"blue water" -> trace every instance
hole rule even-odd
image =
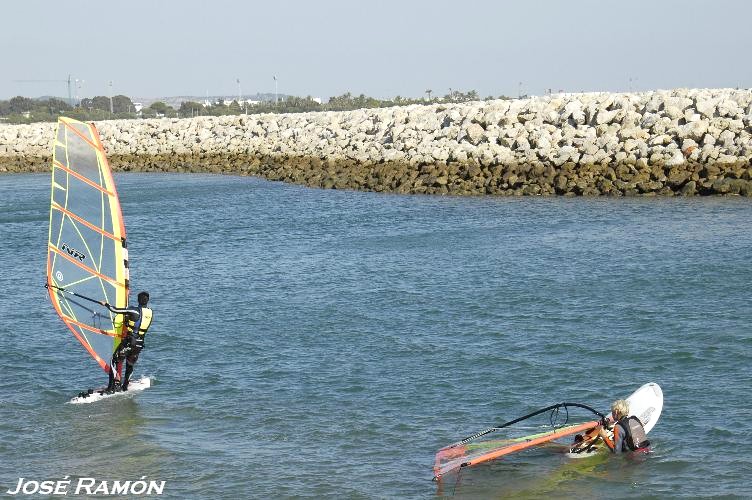
[[[466,198],[405,196],[309,189],[248,178],[200,175],[125,174],[116,176],[128,232],[133,290],[149,289],[156,317],[135,374],[153,376],[155,386],[141,393],[84,405],[65,404],[77,391],[104,383],[106,378],[56,316],[44,289],[49,188],[47,175],[0,176],[0,496],[24,477],[37,481],[89,477],[103,481],[147,479],[165,481],[164,498],[272,498],[286,497],[393,498],[541,496],[626,498],[690,496],[750,497],[752,461],[748,448],[752,354],[750,286],[752,282],[752,200],[731,198],[662,199]],[[579,401],[607,411],[611,402],[651,380],[663,386],[664,413],[651,435],[655,452],[641,460],[607,456],[577,461],[539,451],[468,470],[440,490],[431,480],[434,451],[458,438],[561,400]]]

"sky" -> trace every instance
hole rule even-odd
[[[265,93],[278,93],[327,99],[347,92],[381,98],[424,96],[427,89],[436,97],[457,90],[487,96],[541,95],[547,91],[639,91],[676,88],[752,87],[752,2],[745,0],[573,0],[461,1],[383,0],[238,1],[220,0],[131,0],[124,2],[9,0],[2,4],[0,39],[3,55],[0,65],[0,99],[49,95],[67,97],[67,77],[74,79],[72,94],[81,98],[123,94],[133,98],[181,96],[235,96]]]

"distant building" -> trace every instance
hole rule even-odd
[[[142,103],[137,102],[133,102],[133,105],[136,113],[140,113],[144,106]]]
[[[322,99],[317,97],[316,98],[312,98],[312,102],[313,101],[321,105],[322,103]]]

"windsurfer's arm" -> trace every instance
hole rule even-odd
[[[614,425],[614,441],[612,451],[615,453],[621,453],[623,446],[623,442],[625,437],[625,433],[620,425]]]
[[[117,308],[105,302],[104,305],[107,309],[116,314],[122,314],[127,315],[131,317],[133,321],[137,321],[140,317],[140,313],[137,309],[123,308]]]
[[[605,426],[601,426],[599,432],[599,434],[603,441],[609,449],[613,452],[614,452],[615,446],[614,448],[614,443],[606,430]],[[613,431],[616,432],[616,426]]]

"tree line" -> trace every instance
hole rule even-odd
[[[481,100],[477,92],[473,90],[468,92],[452,91],[442,97],[432,97],[432,90],[426,90],[426,98],[408,98],[399,96],[389,99],[380,99],[363,95],[355,96],[348,92],[339,96],[332,97],[325,103],[320,103],[311,97],[282,96],[276,101],[263,100],[253,105],[235,100],[226,105],[218,101],[209,106],[193,101],[183,101],[177,109],[161,101],[154,102],[138,111],[130,98],[124,95],[118,95],[111,98],[103,96],[82,99],[77,105],[72,105],[59,98],[35,99],[19,96],[6,100],[0,100],[0,122],[14,124],[56,121],[59,116],[66,116],[83,121],[95,121],[113,119],[135,119],[160,117],[183,118],[198,116],[215,116],[270,113],[288,113],[318,111],[342,111],[366,108],[374,108],[420,104],[432,104],[440,102],[464,102]],[[505,96],[495,97],[489,96],[484,100],[509,98]]]

